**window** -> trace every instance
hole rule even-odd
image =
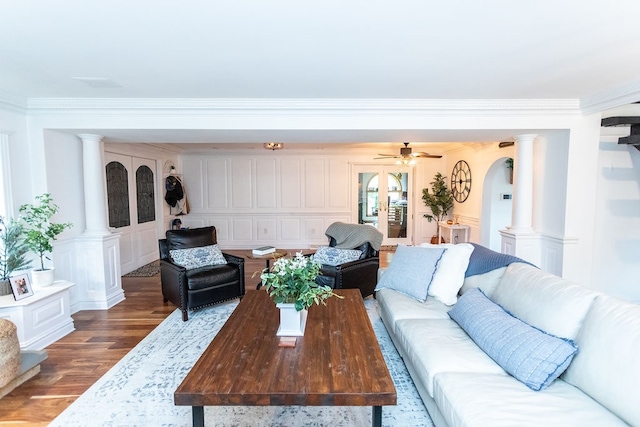
[[[128,173],[124,165],[115,161],[107,164],[106,169],[107,192],[109,219],[109,226],[116,228],[124,227],[130,225],[130,211],[129,200],[128,177]]]

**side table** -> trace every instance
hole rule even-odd
[[[445,243],[461,243],[469,241],[469,236],[470,226],[463,224],[448,224],[444,221],[440,221],[438,224],[438,242],[441,242],[441,236],[445,236]],[[449,241],[446,240],[446,235],[443,234],[443,231],[448,231]],[[459,236],[462,234],[462,237]]]

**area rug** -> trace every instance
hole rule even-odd
[[[188,322],[181,321],[181,312],[176,310],[49,425],[54,427],[87,426],[192,426],[191,407],[173,405],[173,393],[236,306],[238,302],[228,302],[191,313]],[[291,406],[259,407],[227,406],[223,407],[205,407],[205,425],[221,427],[228,426],[284,426],[288,427],[307,426],[319,427],[324,426],[353,427],[371,425],[371,407],[313,407]],[[395,349],[378,314],[375,299],[367,298],[365,304],[397,391],[397,406],[383,406],[382,426],[429,427],[433,425],[401,358]]]
[[[160,261],[156,260],[137,269],[131,272],[124,275],[124,277],[150,277],[156,275],[160,273]]]

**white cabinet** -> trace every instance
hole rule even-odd
[[[70,289],[74,284],[67,281],[56,281],[53,285],[41,288],[34,288],[34,295],[17,301],[14,300],[13,295],[0,296],[0,318],[5,318],[16,324],[21,350],[41,350],[71,332],[75,329],[70,310]]]
[[[459,243],[468,242],[469,238],[470,226],[463,224],[449,224],[443,220],[438,223],[438,242],[440,242],[443,236],[446,242],[455,244]]]

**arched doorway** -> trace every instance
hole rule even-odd
[[[501,236],[498,230],[502,230],[511,225],[512,213],[512,206],[513,186],[510,180],[511,171],[507,166],[508,157],[503,157],[496,160],[489,168],[485,177],[483,192],[482,208],[481,231],[481,244],[497,252],[501,252]]]

